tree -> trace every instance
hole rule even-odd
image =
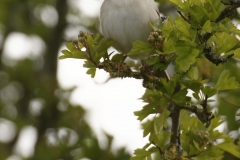
[[[106,149],[100,147],[98,141],[91,128],[86,122],[84,118],[85,112],[81,106],[73,105],[69,102],[69,97],[73,89],[67,90],[62,89],[58,86],[57,75],[57,62],[59,49],[66,40],[63,36],[67,27],[72,24],[67,21],[66,17],[70,14],[78,16],[68,4],[66,0],[49,0],[45,1],[41,0],[23,0],[6,1],[4,0],[0,2],[0,35],[1,39],[0,44],[0,116],[0,127],[4,126],[11,127],[13,131],[0,130],[1,135],[12,135],[9,139],[4,141],[0,140],[0,159],[9,159],[12,155],[16,155],[15,148],[24,130],[29,127],[35,131],[36,141],[32,138],[27,139],[33,142],[33,155],[23,156],[19,155],[17,159],[37,159],[42,160],[65,159],[80,159],[84,158],[104,160],[107,159],[114,159],[118,160],[129,159],[130,155],[125,152],[125,148],[119,148],[115,154],[110,149],[112,142],[113,136],[105,134],[108,140]],[[7,40],[11,34],[18,32],[26,36],[34,35],[43,41],[44,46],[43,53],[34,57],[30,56],[19,60],[7,59],[4,55]],[[41,15],[43,11],[50,19],[51,23],[46,23],[42,20]],[[17,49],[18,43],[10,47]],[[28,47],[26,43],[23,47]],[[58,16],[58,20],[54,19]]]
[[[132,66],[122,62],[125,57],[121,54],[109,55],[107,49],[113,45],[114,41],[102,37],[98,34],[93,34],[80,32],[78,36],[78,40],[66,44],[67,49],[63,50],[60,59],[70,58],[85,59],[84,67],[88,68],[88,74],[94,77],[97,69],[103,69],[110,74],[112,78],[119,77],[124,78],[129,77],[143,80],[143,85],[146,89],[146,93],[142,96],[142,100],[147,103],[140,111],[136,111],[135,115],[141,121],[145,119],[151,114],[155,115],[153,119],[149,119],[142,124],[144,137],[149,135],[149,142],[143,148],[135,150],[135,156],[131,158],[132,160],[153,159],[227,159],[240,159],[240,150],[239,133],[233,138],[230,134],[236,133],[239,128],[239,122],[235,119],[239,114],[238,96],[239,94],[239,74],[235,73],[239,69],[238,64],[240,56],[240,45],[238,36],[240,32],[233,23],[233,19],[238,22],[238,16],[235,11],[240,5],[240,1],[198,0],[193,1],[187,0],[169,0],[177,7],[178,17],[169,17],[153,24],[153,31],[149,36],[148,43],[137,41],[133,43],[133,49],[127,54],[130,56],[138,54],[150,53],[151,54],[140,69],[136,71],[131,69]],[[157,73],[166,69],[170,63],[174,64],[174,74],[170,79],[167,75],[163,77]],[[222,132],[215,129],[224,122],[227,122],[227,129]],[[192,92],[192,96],[187,96],[190,89]],[[218,103],[211,104],[214,99]],[[227,118],[223,120],[223,115]]]

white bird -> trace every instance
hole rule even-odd
[[[150,23],[157,21],[159,19],[159,15],[157,11],[158,7],[157,3],[153,0],[105,0],[101,6],[100,17],[100,25],[102,34],[106,38],[110,38],[117,42],[114,48],[126,55],[130,51],[132,47],[132,43],[137,40],[145,41],[146,42],[149,35],[152,30]],[[137,55],[133,57],[130,57],[137,60],[141,60],[147,57],[145,56],[137,56]]]

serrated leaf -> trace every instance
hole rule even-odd
[[[65,46],[71,51],[75,49],[76,49],[73,43],[74,42],[68,42],[70,43],[66,43]]]
[[[69,57],[65,55],[61,55],[60,57],[59,55],[59,59],[64,59],[69,58]]]
[[[186,72],[190,67],[190,66],[196,62],[196,59],[199,54],[199,50],[197,49],[191,49],[187,47],[180,47],[176,48],[176,56],[177,54],[176,63],[178,64],[180,72],[181,71]]]
[[[155,108],[155,104],[151,104],[153,103],[149,104],[148,104],[144,106],[142,110],[138,111],[136,111],[135,110],[134,115],[138,117],[138,120],[142,121],[144,119],[151,114],[156,113],[156,110],[153,108]]]
[[[213,23],[212,25],[213,27],[213,31],[219,32],[222,31],[220,32],[225,32],[229,34],[234,34],[232,33],[240,35],[238,34],[240,34],[240,30],[238,29],[237,28],[231,21],[231,19],[227,18],[224,19],[217,23]]]
[[[150,133],[154,133],[154,122],[151,120],[150,120],[146,121],[146,122],[142,124],[143,130],[144,128],[143,137],[145,137]]]
[[[212,32],[212,28],[211,23],[208,19],[203,26],[203,30],[208,33],[211,33]]]
[[[234,50],[233,54],[234,52],[234,57],[240,59],[240,48],[239,48],[235,50]]]
[[[102,38],[100,42],[98,44],[95,50],[95,52],[99,53],[103,52],[107,52],[107,49],[112,46],[113,46],[115,42],[113,40],[109,39]]]
[[[229,34],[225,32],[219,32],[215,34],[213,34],[215,35],[211,37],[208,41],[209,46],[210,46],[214,49],[215,53],[215,54],[220,55],[223,53],[226,53],[231,51],[239,42],[239,40],[235,37],[237,36],[233,34]]]
[[[138,41],[134,41],[133,44],[133,46],[131,50],[128,54],[128,56],[132,56],[140,54],[144,54],[149,53],[147,54],[155,53],[155,49],[151,44],[137,40]]]
[[[95,68],[96,67],[93,63],[89,61],[85,61],[85,64],[84,62],[83,67],[88,68]]]
[[[152,143],[148,143],[145,145],[144,146],[142,149],[146,150],[151,144]]]
[[[96,68],[91,68],[89,69],[88,69],[86,73],[92,76],[90,77],[93,78],[94,78],[96,73]]]
[[[215,147],[211,147],[205,150],[204,151],[203,153],[197,156],[197,160],[222,160],[223,158],[223,151],[218,149]]]
[[[205,86],[202,90],[205,96],[207,96],[209,98],[216,94],[217,92],[217,90],[216,89],[209,86]]]
[[[163,45],[164,49],[163,48],[164,52],[165,53],[171,53],[175,52],[174,42],[176,41],[174,41],[176,37],[175,35],[177,34],[173,31],[171,31],[168,36],[169,36],[169,37],[165,39],[164,46]]]
[[[191,28],[190,30],[191,25],[181,18],[176,20],[175,21],[175,29],[180,33],[182,33],[180,34],[190,40],[192,39],[192,36],[190,32]]]
[[[63,50],[61,51],[64,55],[69,56],[71,55],[71,52],[67,50]]]
[[[221,137],[216,137],[216,135],[211,135],[211,134],[215,134],[213,132],[215,128],[222,124],[224,121],[220,119],[222,118],[219,116],[218,116],[213,119],[212,120],[209,127],[208,128],[208,129],[210,133],[210,136],[215,136],[211,138],[219,138]]]
[[[151,152],[149,151],[144,150],[146,149],[136,149],[134,152],[135,156],[130,159],[131,160],[143,160],[151,154]]]
[[[240,158],[240,147],[234,144],[233,139],[231,139],[230,136],[227,140],[226,138],[225,141],[215,146],[233,155],[238,158]]]
[[[215,86],[214,85],[214,89],[216,89],[218,91],[232,89],[236,89],[240,88],[240,86],[238,82],[237,82],[235,77],[229,77],[229,72],[228,70],[224,70],[221,74]]]
[[[187,80],[183,79],[182,82],[183,85],[189,89],[190,89],[196,93],[200,93],[199,92],[203,85],[201,82],[202,81],[196,80]]]
[[[145,92],[141,98],[143,100],[147,102],[147,101],[149,98],[153,99],[151,98],[159,99],[159,96],[160,98],[162,94],[160,94],[162,93],[155,90],[146,89]]]
[[[65,54],[59,57],[60,59],[69,58],[84,59],[86,59],[86,55],[84,54],[85,53],[76,48],[74,44],[72,43],[74,42],[70,42],[66,44],[66,46],[69,50],[70,51],[66,50],[62,50],[62,53]]]
[[[169,143],[170,137],[172,134],[171,132],[165,131],[163,130],[161,133],[156,135],[158,142],[158,146],[163,149],[167,147],[165,146],[169,146],[167,144],[168,141]]]
[[[187,101],[188,103],[191,99],[191,97],[186,96],[188,92],[187,89],[188,88],[185,88],[176,93],[171,97],[174,102],[178,105],[182,106],[186,104]]]
[[[160,134],[163,128],[163,127],[167,127],[167,118],[169,117],[170,113],[170,111],[168,110],[163,110],[160,115],[154,118],[154,126],[155,134]]]
[[[174,92],[175,88],[175,84],[176,85],[174,81],[168,81],[168,83],[166,79],[161,79],[161,82],[164,87],[165,90],[170,97]]]
[[[201,149],[198,143],[194,140],[193,139],[193,143],[196,149],[200,151]]]
[[[198,68],[197,67],[194,67],[190,68],[190,69],[187,74],[188,77],[192,80],[198,80],[198,75],[199,77],[198,72]]]
[[[87,35],[86,41],[89,47],[91,48],[95,41],[97,41],[97,38],[98,36],[94,39],[92,35],[88,34]]]

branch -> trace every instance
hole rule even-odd
[[[158,149],[161,156],[162,156],[164,155],[164,151],[152,141],[151,144],[152,144]]]
[[[234,2],[231,0],[230,1],[230,3],[226,3],[222,1],[221,1],[224,5],[228,5],[221,13],[217,19],[215,20],[215,24],[216,23],[222,20],[227,17],[232,17],[236,12],[236,10],[239,6],[240,8],[240,2]]]
[[[206,126],[210,126],[209,125],[211,121],[214,117],[213,113],[209,111],[208,111],[206,106],[202,106],[202,108],[200,108],[196,105],[192,104],[187,104],[186,106],[182,106],[179,108],[184,109],[196,114],[199,120],[204,124],[206,124]]]
[[[233,54],[231,54],[226,57],[221,56],[217,55],[213,52],[211,48],[207,47],[209,48],[206,47],[204,50],[205,54],[206,52],[205,56],[208,60],[217,65],[219,65],[219,64],[228,62],[229,59],[235,55]]]
[[[141,76],[140,72],[133,72],[127,64],[120,62],[116,62],[106,61],[108,62],[103,62],[98,64],[97,67],[99,69],[103,69],[107,72],[111,74],[109,75],[113,78],[118,78],[116,77],[125,78],[130,78],[143,79],[142,74]]]
[[[170,143],[179,147],[180,147],[179,140],[180,135],[179,130],[179,125],[180,111],[180,107],[175,104],[174,105],[173,109],[171,113],[172,122],[172,126],[171,130],[172,134],[170,139]]]
[[[168,150],[167,157],[169,158],[171,157],[173,159],[179,159],[179,158],[181,155],[182,151],[180,137],[180,115],[181,107],[175,104],[173,104],[173,108],[171,112],[170,116],[172,120],[172,126],[171,130],[172,134],[170,138],[170,147],[166,150]],[[175,89],[175,92],[178,92],[181,88],[180,84],[179,86],[178,84]]]

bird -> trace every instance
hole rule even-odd
[[[120,52],[126,56],[129,51],[130,51],[132,47],[132,43],[137,40],[144,41],[142,42],[147,42],[148,37],[151,31],[153,30],[150,24],[155,22],[160,19],[160,15],[158,9],[158,4],[153,0],[104,0],[101,7],[100,12],[100,16],[99,20],[100,22],[100,31],[105,38],[109,38],[115,41],[117,43],[113,47]],[[147,52],[146,54],[142,54],[130,56],[131,59],[138,61],[134,68],[140,69],[144,60],[149,56]],[[169,79],[168,73],[164,70],[155,72],[157,76]],[[131,63],[124,61],[129,64]]]
[[[152,29],[150,23],[156,22],[160,17],[158,11],[158,4],[153,0],[104,0],[101,7],[100,12],[100,26],[102,35],[106,38],[109,38],[115,41],[117,43],[113,47],[125,55],[130,51],[132,47],[132,43],[137,40],[147,42],[148,37]],[[136,55],[130,57],[136,60],[140,60],[146,59],[147,53],[144,55]]]

